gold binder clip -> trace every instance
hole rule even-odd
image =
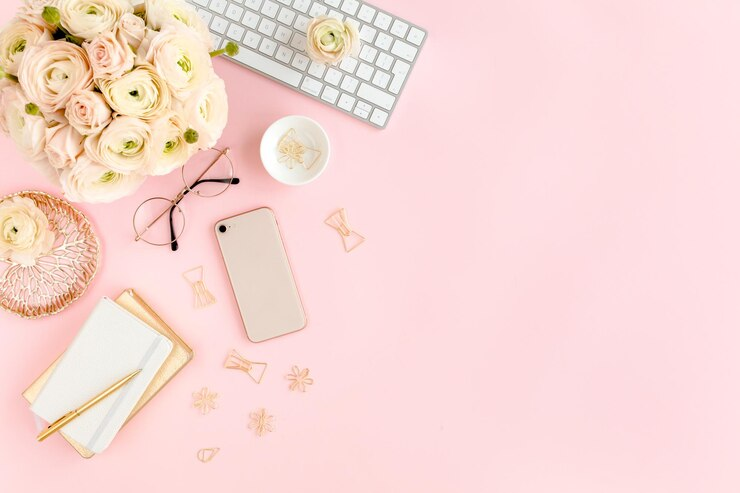
[[[216,300],[212,293],[206,288],[204,281],[204,266],[199,266],[183,273],[183,278],[192,286],[195,299],[194,304],[195,308],[202,308],[216,302]],[[197,272],[197,276],[192,276],[192,274]]]
[[[241,356],[237,351],[232,349],[225,362],[225,368],[230,369],[242,370],[254,381],[258,384],[260,384],[267,367],[267,363],[261,362],[252,362]],[[257,379],[252,372],[255,366],[263,367]]]
[[[326,219],[325,223],[335,229],[339,233],[342,238],[345,250],[348,253],[353,250],[365,241],[365,237],[352,230],[348,223],[345,209],[342,208]]]

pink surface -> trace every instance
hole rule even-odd
[[[96,225],[104,247],[103,267],[86,297],[62,314],[42,321],[25,321],[0,312],[0,491],[84,491],[103,484],[106,491],[409,492],[737,492],[740,487],[740,400],[738,392],[740,253],[737,137],[740,133],[740,71],[737,67],[739,4],[733,1],[696,2],[563,0],[471,1],[456,14],[432,9],[423,0],[377,1],[383,6],[430,29],[430,37],[388,129],[380,132],[227,62],[216,62],[230,92],[231,121],[221,143],[232,146],[244,183],[217,200],[184,202],[189,223],[179,253],[133,243],[129,219],[142,198],[178,191],[178,175],[152,180],[135,196],[112,205],[83,206]],[[115,296],[126,287],[135,287],[195,349],[195,360],[128,426],[105,454],[85,462],[57,436],[40,445],[21,390],[67,345],[93,305],[103,295]],[[250,343],[243,332],[211,228],[216,219],[265,205],[276,211],[310,321],[305,331],[261,344]],[[278,117],[302,113],[324,124],[335,148],[328,170],[316,183],[290,189],[271,180],[259,164],[258,145],[262,131]],[[46,186],[5,139],[1,193]],[[321,222],[340,205],[368,241],[349,256],[342,252],[339,236]],[[182,271],[205,264],[207,281],[219,302],[213,307],[195,312]],[[270,364],[261,386],[221,366],[229,349]],[[265,406],[276,417],[277,431],[260,439],[247,429],[249,411]],[[290,393],[284,376],[293,364],[309,367],[317,383],[304,394]],[[191,408],[191,393],[204,385],[220,393],[219,409],[204,417]],[[221,447],[221,453],[208,465],[195,460],[200,447]]]

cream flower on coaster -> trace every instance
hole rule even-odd
[[[13,75],[17,75],[20,62],[27,48],[42,41],[50,41],[52,38],[51,33],[46,29],[37,25],[20,20],[15,20],[6,26],[0,33],[0,66],[7,73]]]
[[[291,372],[285,377],[292,382],[289,387],[292,392],[298,390],[302,392],[306,392],[306,386],[314,384],[313,378],[309,377],[309,369],[307,368],[300,370],[298,366],[293,366]]]
[[[23,197],[14,197],[0,202],[0,258],[26,266],[34,266],[38,258],[50,252],[54,244],[55,236],[53,232],[49,230],[49,223],[47,217],[36,205],[32,199]]]
[[[318,63],[331,64],[337,64],[348,56],[356,56],[359,52],[360,44],[359,33],[354,25],[328,16],[320,16],[311,20],[307,28],[307,39],[306,50],[310,58]]]
[[[264,408],[262,408],[250,414],[250,418],[249,429],[254,429],[259,437],[263,436],[265,433],[274,431],[274,417],[268,414]]]
[[[66,197],[73,202],[81,202],[96,203],[111,202],[134,193],[146,179],[145,175],[135,174],[124,174],[118,173],[103,165],[92,161],[84,154],[77,159],[75,166],[63,170],[60,176],[61,186]]]
[[[193,400],[194,398],[193,406],[196,408],[204,415],[217,407],[216,401],[218,394],[214,392],[210,392],[206,386],[198,392],[193,393]]]
[[[124,13],[133,12],[132,2],[128,0],[62,0],[58,4],[62,26],[71,34],[84,40],[90,40],[102,32],[112,30]]]

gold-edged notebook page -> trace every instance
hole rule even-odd
[[[193,357],[193,351],[156,313],[133,289],[127,289],[114,301],[148,325],[164,335],[173,342],[173,349],[131,413],[125,422],[127,422],[163,388]],[[22,394],[29,404],[33,403],[63,355],[60,355]],[[82,457],[91,458],[95,454],[82,445],[67,436],[64,432],[59,432]]]

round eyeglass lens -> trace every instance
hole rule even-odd
[[[185,226],[184,214],[181,208],[170,200],[160,197],[156,197],[143,202],[137,209],[134,215],[134,229],[136,233],[136,239],[153,245],[162,246],[171,244],[181,236]]]
[[[203,197],[214,197],[223,193],[228,189],[234,176],[234,166],[227,153],[217,149],[210,149],[196,153],[182,168],[182,176],[185,187],[193,194]]]

